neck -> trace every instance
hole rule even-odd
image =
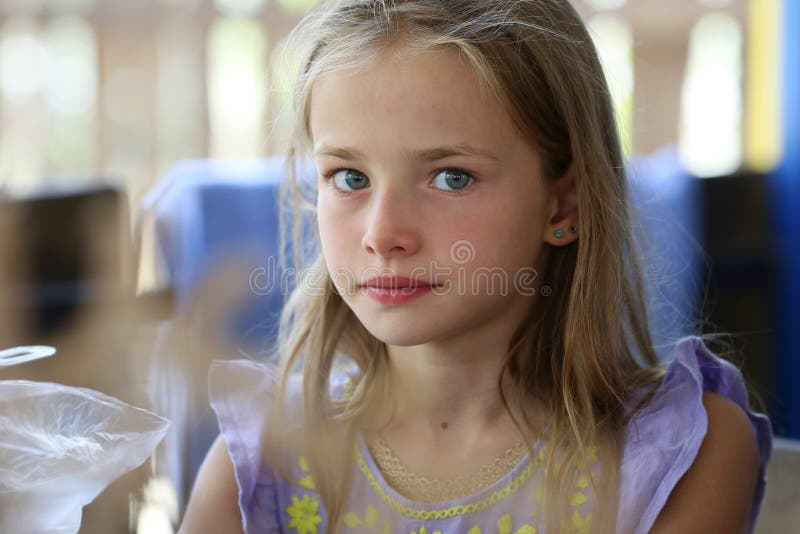
[[[401,433],[415,436],[432,445],[451,446],[455,444],[467,447],[483,440],[493,432],[512,433],[518,434],[500,391],[501,385],[507,398],[511,387],[507,374],[501,381],[506,355],[504,350],[497,350],[497,345],[472,342],[469,347],[441,347],[426,345],[407,347],[388,346],[390,387],[393,416],[385,431],[386,435]]]

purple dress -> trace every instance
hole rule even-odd
[[[648,532],[678,481],[693,463],[707,429],[707,416],[701,400],[704,390],[723,395],[742,407],[750,418],[760,451],[760,474],[752,505],[750,532],[753,528],[765,490],[765,472],[772,445],[771,427],[767,416],[751,412],[741,374],[733,365],[712,354],[698,337],[688,337],[678,342],[677,353],[653,398],[640,410],[626,429],[621,468],[620,506],[616,532],[642,534]],[[235,469],[244,529],[247,534],[288,532],[302,534],[325,533],[326,514],[316,494],[304,457],[287,451],[286,466],[301,485],[291,485],[261,460],[266,408],[274,399],[276,376],[272,368],[249,360],[214,362],[210,375],[210,398]],[[343,517],[343,532],[371,532],[413,534],[542,534],[544,530],[540,509],[542,480],[539,468],[544,453],[540,445],[502,478],[476,495],[441,503],[417,503],[396,492],[384,480],[363,439],[358,440],[351,495]],[[570,496],[570,518],[574,533],[589,533],[593,496],[586,477],[576,477]]]

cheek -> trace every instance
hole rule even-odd
[[[330,272],[344,263],[352,244],[357,237],[353,234],[352,221],[340,210],[331,209],[333,207],[322,198],[317,205],[317,224],[323,255],[327,266]]]
[[[327,260],[328,256],[328,251],[331,249],[330,242],[334,235],[332,231],[332,227],[333,218],[326,203],[320,198],[317,204],[316,216],[318,233],[324,256]]]
[[[492,215],[470,223],[469,234],[474,237],[476,265],[490,267],[514,268],[534,266],[542,250],[544,226],[541,207],[537,201],[517,208],[510,202],[492,209]]]

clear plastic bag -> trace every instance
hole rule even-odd
[[[80,528],[82,508],[93,500],[114,480],[143,463],[165,435],[170,422],[155,414],[126,404],[114,398],[92,390],[42,382],[16,381],[0,381],[0,533],[27,534],[75,534]]]

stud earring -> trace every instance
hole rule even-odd
[[[559,229],[555,231],[555,235],[558,239],[559,238],[563,237],[563,231],[560,229]]]
[[[575,226],[570,226],[569,231],[572,235],[573,234],[577,233],[577,230]]]

